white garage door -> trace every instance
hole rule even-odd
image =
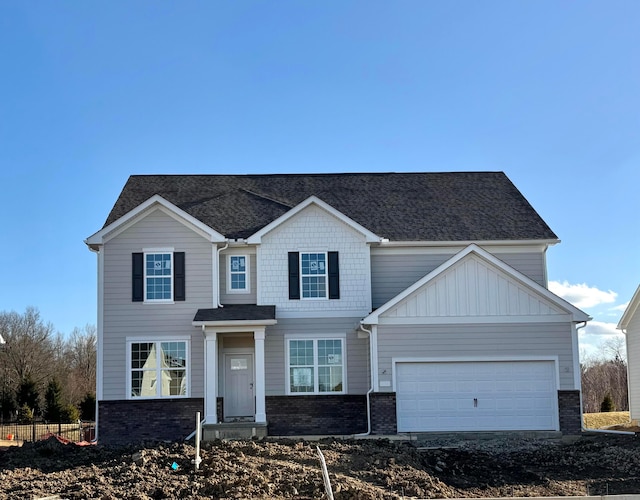
[[[557,396],[555,366],[553,361],[502,361],[494,362],[403,362],[396,364],[397,432],[513,430],[557,430]]]

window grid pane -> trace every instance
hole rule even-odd
[[[326,298],[326,281],[327,277],[326,256],[324,253],[303,253],[301,256],[301,272],[302,298]]]
[[[146,254],[145,268],[146,300],[169,300],[173,297],[171,288],[172,284],[172,253],[158,253],[156,254]]]
[[[289,340],[289,384],[290,393],[327,393],[340,392],[344,391],[343,374],[343,339],[323,339],[321,340]],[[315,378],[317,372],[317,386]]]
[[[247,290],[246,260],[247,260],[245,256],[231,256],[229,261],[230,265],[230,290]]]
[[[175,342],[155,342],[131,343],[131,397],[187,396],[187,371],[186,364],[187,343],[183,341]],[[159,379],[161,383],[157,384]]]

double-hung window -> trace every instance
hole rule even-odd
[[[308,299],[340,299],[339,256],[337,251],[327,252],[288,252],[288,274],[289,300]]]
[[[129,394],[131,398],[183,397],[188,395],[188,341],[130,341],[128,345],[129,375]]]
[[[231,293],[243,293],[249,291],[249,255],[228,255],[228,262],[227,285],[227,291]]]
[[[289,338],[287,342],[288,378],[288,393],[293,394],[322,394],[343,393],[345,380],[344,338]]]
[[[173,299],[173,291],[172,252],[145,253],[145,301],[169,301]]]

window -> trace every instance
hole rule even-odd
[[[164,249],[151,249],[143,252],[132,253],[132,302],[163,303],[186,300],[185,259],[185,253]]]
[[[327,286],[327,278],[326,253],[301,253],[301,278],[302,298],[326,298]]]
[[[249,291],[249,257],[246,255],[230,255],[228,258],[227,290],[227,292],[234,293],[245,292]]]
[[[162,300],[172,300],[173,296],[172,291],[172,253],[145,253],[145,300],[149,301]]]
[[[131,398],[150,398],[187,396],[187,341],[149,341],[147,342],[130,342],[129,352],[130,364],[130,382],[129,393]]]
[[[340,299],[339,261],[338,252],[332,251],[328,252],[289,252],[288,257],[289,287],[289,299]]]
[[[344,392],[344,339],[339,338],[335,339],[288,339],[288,386],[290,394],[317,394],[340,393]]]

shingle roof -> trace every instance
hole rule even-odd
[[[229,238],[246,238],[309,197],[314,195],[379,236],[395,241],[460,241],[557,239],[556,236],[503,172],[451,172],[447,173],[372,173],[237,175],[134,175],[129,178],[106,221],[105,227],[154,195],[158,194],[205,224]]]
[[[271,305],[267,305],[261,306],[248,304],[244,305],[229,304],[221,308],[205,309],[199,309],[194,317],[193,321],[198,322],[253,320],[258,321],[275,319],[275,306]]]

